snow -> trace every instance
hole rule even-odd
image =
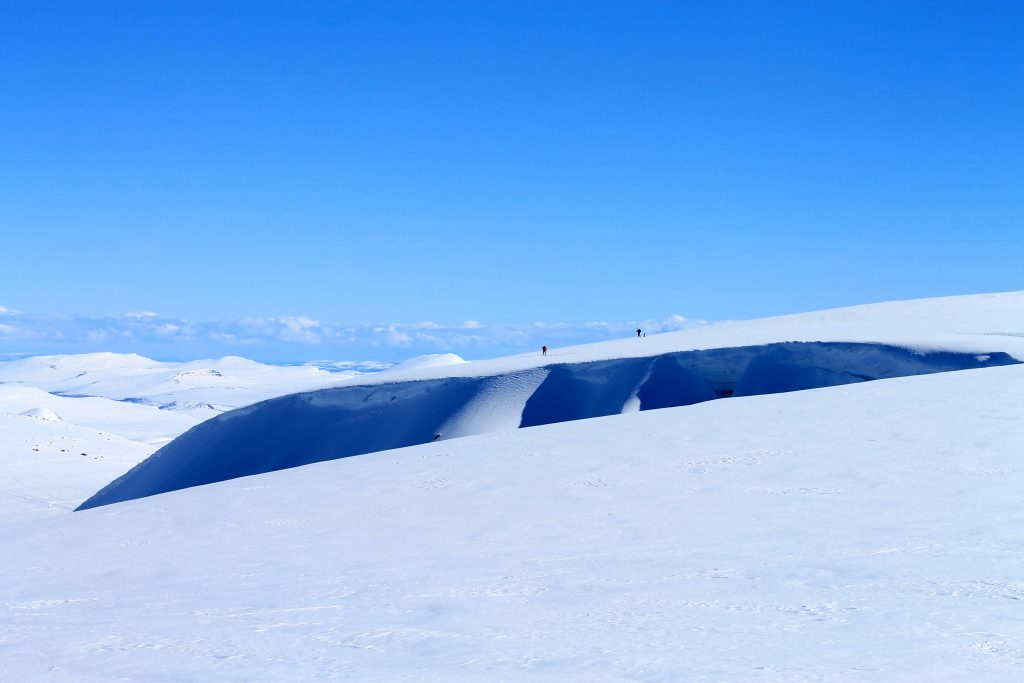
[[[154,448],[150,445],[98,430],[48,418],[58,413],[48,408],[33,408],[15,413],[0,411],[0,529],[16,522],[67,513],[112,479],[119,476],[149,455]],[[0,385],[0,399],[4,394],[4,387]]]
[[[276,367],[234,357],[185,363],[163,363],[132,354],[97,353],[93,354],[33,357],[0,363],[0,524],[67,512],[180,434],[212,415],[270,397],[333,383],[361,372],[330,373],[313,367]]]
[[[789,342],[762,346],[674,352],[652,357],[630,357],[578,363],[555,364],[494,376],[472,377],[457,376],[386,383],[377,381],[282,397],[210,420],[185,434],[87,500],[82,509],[204,484],[327,460],[463,436],[638,411],[688,405],[727,396],[743,396],[799,390],[926,373],[996,366],[1020,362],[1000,350],[983,354],[912,350],[875,344]]]
[[[119,401],[98,397],[78,397],[74,398],[53,394],[38,388],[21,385],[0,384],[0,413],[48,412],[59,416],[62,421],[102,431],[108,431],[145,444],[156,446],[163,445],[200,421],[185,413],[163,410],[148,405]]]
[[[135,402],[183,413],[202,420],[232,409],[277,396],[336,383],[341,379],[360,376],[362,372],[354,370],[331,372],[311,365],[293,366],[272,366],[233,356],[180,363],[156,361],[134,354],[93,353],[76,355],[38,356],[0,363],[0,383],[22,384],[70,396],[88,396]]]
[[[147,457],[157,448],[197,424],[198,420],[186,414],[161,410],[154,407],[96,397],[72,398],[55,395],[37,388],[16,384],[0,384],[0,524],[63,513],[72,510],[93,493]]]
[[[400,373],[415,370],[439,368],[455,365],[468,362],[457,355],[452,353],[444,353],[440,354],[429,354],[411,358],[383,371],[386,374]]]
[[[46,408],[32,408],[21,413],[18,415],[35,418],[49,422],[60,422],[61,418],[51,410]]]
[[[865,342],[923,350],[972,352],[982,354],[996,349],[1024,361],[1024,291],[881,303],[752,320],[723,322],[679,331],[562,348],[549,346],[548,356],[542,356],[539,349],[530,353],[448,366],[374,375],[352,379],[349,383],[391,382],[400,379],[432,379],[444,376],[466,377],[503,374],[552,364],[588,362],[613,358],[646,357],[681,351],[764,345],[785,342]]]
[[[1008,366],[741,398],[466,437],[222,482],[7,528],[0,540],[0,672],[5,681],[334,680],[853,681],[1019,680],[1024,651],[1020,580],[1024,425],[1024,366]]]
[[[313,367],[276,372],[241,359],[170,364],[114,354],[29,358],[0,366],[0,681],[482,680],[691,681],[1018,681],[1024,660],[1021,580],[1024,470],[1024,293],[1009,293],[873,305],[722,325],[478,362],[418,362],[375,376],[323,376]],[[118,481],[187,487],[70,514],[66,512],[186,427],[213,414]]]

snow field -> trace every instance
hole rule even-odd
[[[131,354],[96,353],[73,356],[41,356],[0,363],[0,524],[67,512],[160,447],[208,417],[268,397],[337,382],[362,373],[353,371],[330,373],[310,367],[274,367],[238,358],[182,363],[162,363]]]
[[[1,676],[6,680],[284,680],[893,681],[1017,681],[1024,658],[1020,576],[1024,429],[1024,367],[1011,366],[736,399],[443,441],[188,489],[11,528],[0,541]]]
[[[158,447],[199,422],[188,415],[104,398],[71,398],[55,395],[34,387],[14,384],[0,384],[0,525],[18,521],[65,513],[73,509],[97,490],[147,457]]]
[[[182,363],[160,362],[133,354],[93,353],[76,355],[36,356],[14,361],[0,362],[0,384],[25,385],[72,397],[100,397],[143,404],[185,414],[197,421],[271,397],[338,383],[344,379],[362,376],[360,371],[330,372],[310,365],[296,366],[272,366],[237,357],[194,361]]]

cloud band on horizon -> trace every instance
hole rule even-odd
[[[414,323],[343,323],[325,322],[301,315],[277,317],[198,321],[160,315],[151,311],[135,312],[113,317],[31,314],[0,307],[0,347],[8,352],[33,353],[72,353],[99,350],[128,350],[141,353],[164,352],[179,349],[186,353],[214,353],[227,352],[266,356],[344,353],[388,355],[447,351],[471,355],[529,350],[542,344],[550,346],[576,344],[630,336],[638,326],[651,333],[678,330],[707,324],[675,314],[658,320],[616,322],[554,323],[488,324],[473,320],[452,324],[425,321]]]

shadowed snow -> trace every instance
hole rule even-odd
[[[446,377],[438,379],[339,387],[277,398],[215,418],[195,427],[82,504],[83,509],[189,487],[328,460],[456,437],[659,408],[683,406],[722,397],[775,393],[856,383],[870,380],[1012,364],[1019,362],[999,351],[982,355],[948,352],[923,352],[876,344],[844,343],[783,343],[760,346],[676,352],[659,356],[552,365],[487,377]]]

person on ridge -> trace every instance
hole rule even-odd
[[[640,338],[642,333],[642,331],[639,327],[636,331],[637,333],[637,338]]]
[[[547,355],[548,348],[545,344],[543,347],[542,345],[542,355],[545,356]]]

